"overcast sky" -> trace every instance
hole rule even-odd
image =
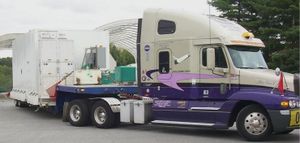
[[[0,0],[0,35],[11,33],[22,33],[27,32],[31,29],[68,29],[72,30],[79,29],[93,29],[104,24],[118,20],[143,17],[142,16],[144,9],[151,8],[159,8],[183,10],[201,14],[208,14],[209,8],[206,0]],[[10,51],[0,51],[0,57],[10,55]],[[211,13],[214,14],[216,13],[215,9],[211,7]]]

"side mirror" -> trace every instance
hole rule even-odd
[[[209,70],[213,70],[215,67],[215,49],[213,48],[208,48],[207,51],[207,67]]]
[[[275,70],[275,74],[276,76],[280,76],[281,71],[280,68],[277,67]]]

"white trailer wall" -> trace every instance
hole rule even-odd
[[[32,30],[27,33],[20,35],[14,40],[12,45],[13,49],[13,89],[11,93],[11,98],[27,102],[33,105],[38,105],[43,106],[50,105],[55,105],[55,102],[51,101],[49,96],[46,91],[46,89],[53,85],[65,75],[71,72],[71,71],[80,69],[86,48],[102,45],[103,47],[107,47],[106,54],[108,55],[106,61],[108,69],[113,69],[114,64],[110,67],[111,63],[115,63],[109,54],[109,39],[108,32],[95,31],[79,30]],[[68,81],[62,83],[69,84],[73,84],[73,79],[71,75]]]

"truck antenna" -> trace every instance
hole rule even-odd
[[[211,37],[212,39],[211,34],[211,9],[210,4],[211,4],[209,0],[207,0],[208,6],[208,11],[209,25],[209,41],[210,43],[209,44],[211,45]]]

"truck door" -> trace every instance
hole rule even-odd
[[[190,120],[208,124],[213,125],[215,124],[217,116],[219,116],[218,111],[224,102],[227,96],[228,92],[228,87],[229,81],[228,72],[226,72],[229,68],[227,62],[225,54],[221,46],[214,46],[215,52],[215,59],[216,65],[214,70],[207,69],[207,48],[211,48],[211,46],[208,47],[200,47],[199,54],[199,79],[197,84],[198,94],[194,96],[192,96],[193,100],[188,100],[188,111],[186,116],[190,116]]]
[[[201,75],[204,75],[208,77],[206,78],[202,78],[200,79],[199,90],[200,96],[199,94],[199,99],[206,100],[225,99],[228,95],[229,91],[230,78],[229,69],[228,58],[226,57],[225,50],[222,46],[216,46],[218,45],[214,46],[213,47],[215,50],[215,69],[212,70],[207,68],[207,49],[212,47],[200,47],[200,67],[199,71]]]

